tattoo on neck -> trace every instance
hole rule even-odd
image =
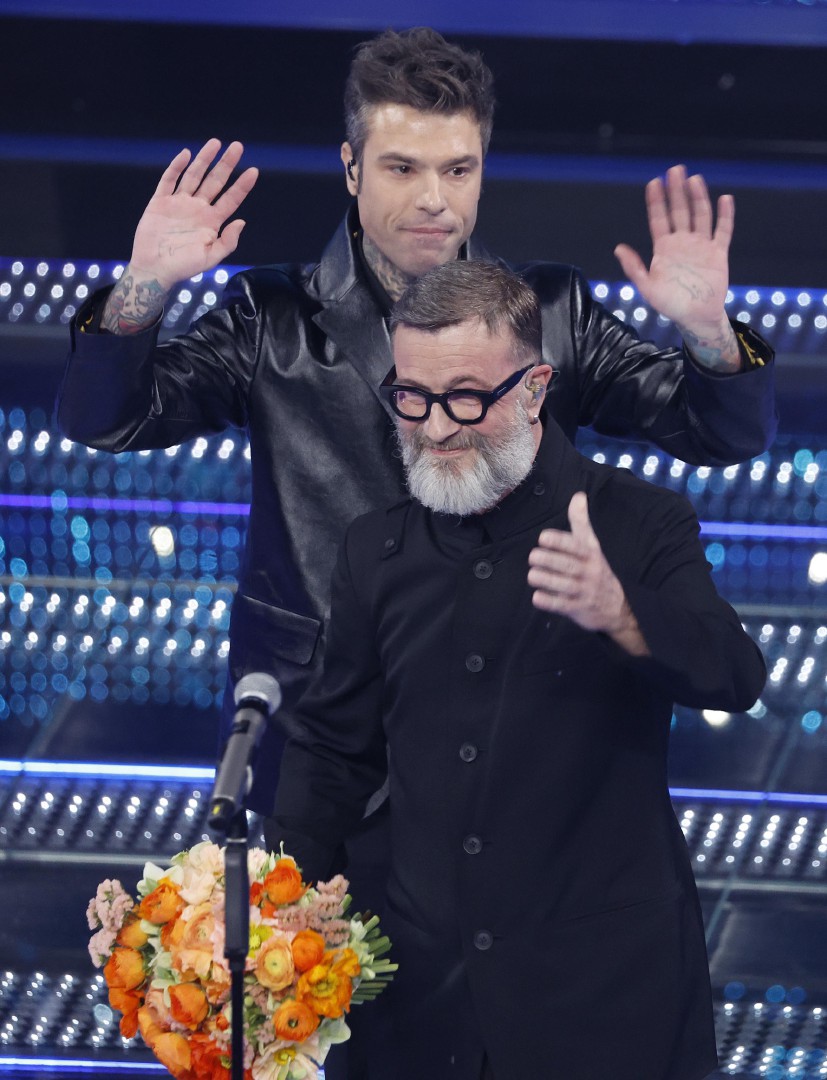
[[[410,283],[415,279],[413,275],[406,274],[393,264],[366,235],[363,235],[363,251],[368,265],[382,286],[394,302],[400,297]]]
[[[170,290],[165,288],[156,280],[147,280],[135,281],[132,274],[124,274],[109,295],[101,320],[101,326],[113,333],[123,335],[142,331],[154,323],[162,312]]]

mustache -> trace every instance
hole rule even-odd
[[[461,430],[443,441],[436,441],[429,438],[422,427],[415,429],[410,435],[399,435],[413,447],[418,450],[438,449],[447,450],[477,448],[485,442],[484,438],[476,432],[470,429]]]

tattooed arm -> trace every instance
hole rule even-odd
[[[108,298],[101,321],[104,328],[115,334],[130,334],[146,329],[157,320],[170,293],[179,281],[211,269],[235,251],[245,222],[240,219],[230,220],[255,184],[259,170],[248,167],[228,188],[226,184],[244,152],[241,144],[233,141],[216,161],[221,146],[217,139],[210,139],[192,160],[189,150],[182,150],[166,169],[137,227],[130,264]]]
[[[714,225],[711,201],[703,178],[698,175],[687,177],[684,166],[675,166],[667,171],[665,184],[659,179],[652,180],[646,187],[647,211],[653,246],[651,266],[648,270],[637,252],[623,243],[614,250],[625,274],[651,306],[678,326],[688,351],[699,365],[722,374],[737,372],[742,367],[738,341],[726,316],[724,304],[728,288],[728,252],[734,225],[734,201],[731,195],[720,196],[717,207],[717,221]]]

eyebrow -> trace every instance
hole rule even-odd
[[[397,163],[409,165],[415,165],[420,164],[419,159],[407,154],[393,151],[389,151],[382,154],[376,159],[378,163]],[[449,168],[461,166],[475,166],[479,165],[479,158],[473,154],[469,154],[441,163],[440,167],[445,168]]]
[[[396,385],[412,388],[433,394],[450,392],[454,390],[473,390],[487,393],[491,391],[477,385],[469,385],[461,386],[460,384],[474,379],[474,376],[468,375],[459,375],[449,381],[444,391],[435,391],[415,381],[398,381]]]

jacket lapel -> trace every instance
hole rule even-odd
[[[354,246],[358,239],[359,225],[355,203],[323,254],[318,270],[319,299],[323,308],[312,318],[315,323],[367,383],[390,417],[394,415],[379,393],[379,387],[393,363],[387,323],[370,288],[358,272],[357,254]]]
[[[390,337],[386,320],[369,286],[361,277],[355,246],[361,229],[355,202],[323,254],[317,273],[318,292],[321,310],[313,316],[313,321],[364,379],[388,415],[393,418],[392,411],[380,394],[379,387],[393,364]],[[497,261],[472,237],[467,244],[468,258]]]

